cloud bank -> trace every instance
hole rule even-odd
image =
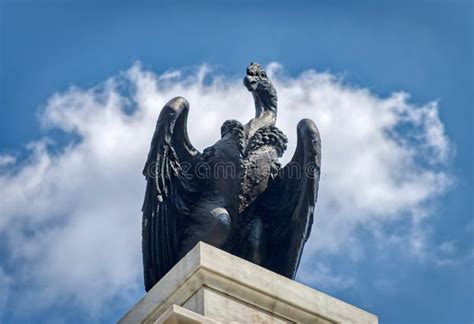
[[[0,299],[0,305],[30,313],[39,312],[63,305],[74,307],[92,321],[104,319],[104,308],[125,311],[143,291],[140,248],[141,218],[140,210],[144,191],[144,182],[141,171],[160,109],[171,98],[177,95],[185,96],[191,104],[188,125],[191,142],[201,150],[218,140],[220,126],[226,119],[249,120],[254,114],[252,97],[242,85],[241,79],[215,75],[206,65],[193,72],[171,71],[158,75],[135,64],[127,71],[111,78],[91,89],[72,88],[52,96],[41,110],[41,119],[46,136],[29,144],[26,160],[7,155],[0,156],[1,215],[0,228],[2,263],[0,270],[0,289],[5,292]],[[444,170],[451,150],[438,114],[437,102],[415,105],[410,103],[408,93],[396,93],[383,99],[366,89],[349,86],[332,74],[309,70],[296,77],[287,76],[280,65],[273,63],[266,67],[278,92],[279,102],[277,126],[289,136],[289,146],[283,162],[290,160],[295,148],[297,122],[303,118],[312,118],[320,128],[323,148],[322,177],[313,233],[306,247],[298,278],[308,283],[321,279],[329,285],[352,285],[351,280],[332,273],[330,264],[324,264],[325,256],[347,256],[355,260],[364,257],[363,244],[367,234],[376,244],[397,246],[410,252],[412,258],[426,256],[427,235],[419,225],[430,217],[432,200],[447,189],[451,180]],[[395,230],[392,224],[403,224],[403,230]]]

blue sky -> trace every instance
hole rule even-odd
[[[174,70],[190,76],[204,63],[211,69],[210,75],[221,75],[230,80],[241,77],[250,60],[266,64],[277,61],[281,66],[281,88],[291,94],[291,87],[286,88],[284,80],[295,80],[312,89],[300,73],[311,70],[337,78],[329,83],[332,93],[351,93],[348,103],[363,99],[355,89],[368,90],[368,98],[384,104],[394,93],[404,92],[410,95],[402,103],[417,111],[434,101],[449,149],[442,161],[431,161],[429,152],[420,153],[421,161],[411,171],[418,176],[420,170],[447,177],[445,188],[420,199],[416,204],[393,208],[395,215],[372,207],[367,212],[376,215],[331,238],[335,241],[344,241],[347,235],[358,242],[358,251],[350,251],[335,243],[314,243],[334,249],[335,253],[324,253],[316,248],[307,253],[300,281],[376,314],[382,323],[472,323],[474,319],[474,267],[473,148],[474,95],[473,34],[474,6],[472,1],[294,1],[290,3],[270,1],[95,1],[0,1],[0,156],[14,158],[0,169],[9,189],[15,186],[15,174],[34,164],[35,154],[27,148],[27,144],[47,137],[57,143],[45,148],[53,158],[63,157],[66,149],[77,144],[76,133],[62,126],[44,127],[45,113],[66,106],[53,100],[55,94],[61,98],[83,94],[112,76],[123,77],[137,87],[137,81],[146,79],[146,71],[159,75]],[[52,221],[35,221],[30,212],[19,213],[2,197],[3,229],[0,225],[0,289],[4,288],[7,296],[0,300],[0,322],[37,322],[47,317],[53,322],[110,322],[120,317],[142,295],[140,277],[116,276],[128,282],[117,303],[111,303],[113,292],[100,301],[108,307],[101,314],[81,301],[83,297],[57,289],[41,307],[18,306],[24,290],[30,289],[24,274],[35,261],[15,254],[14,227],[33,245],[41,240],[44,227],[62,228],[64,220],[59,212]],[[423,238],[423,253],[414,253],[402,241]],[[47,290],[52,274],[43,273],[39,289]],[[48,254],[45,259],[62,269],[61,261]],[[409,129],[399,125],[400,138],[408,138]],[[312,235],[318,240],[319,229],[316,222]],[[139,171],[130,183],[142,181]],[[327,142],[337,144],[327,131]],[[20,254],[29,256],[27,245]],[[420,144],[412,146],[418,151],[425,147]],[[315,93],[320,89],[321,82],[314,85]],[[71,85],[81,89],[71,93]],[[355,105],[354,112],[365,113]],[[52,124],[65,121],[59,117]],[[312,270],[319,274],[315,277],[310,275]],[[55,303],[61,298],[69,302]],[[90,107],[89,115],[97,111]],[[59,238],[54,244],[64,244]],[[141,163],[145,156],[136,158]],[[384,245],[394,239],[393,245]],[[25,310],[21,315],[16,308]]]

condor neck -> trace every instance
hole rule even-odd
[[[276,100],[273,100],[273,98],[270,98],[266,100],[262,100],[257,94],[253,93],[256,111],[255,118],[262,118],[267,117],[272,115],[276,122],[277,108]]]
[[[256,113],[255,118],[251,119],[244,127],[244,133],[246,138],[248,139],[254,135],[257,130],[261,128],[275,125],[276,122],[277,112],[276,102],[267,104],[256,95],[254,94]]]

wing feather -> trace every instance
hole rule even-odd
[[[321,160],[321,142],[319,132],[314,122],[308,119],[303,119],[297,125],[297,148],[291,161],[281,170],[276,178],[270,185],[257,204],[257,213],[261,215],[269,234],[269,245],[266,267],[287,277],[294,279],[300,260],[304,245],[310,235],[314,217],[314,208],[317,198],[320,174]]]
[[[143,171],[147,183],[143,207],[142,230],[142,245],[145,287],[146,291],[150,290],[171,268],[178,260],[178,254],[180,246],[180,225],[186,216],[188,201],[182,201],[183,197],[191,198],[193,189],[185,174],[185,170],[181,167],[184,162],[189,163],[200,154],[189,141],[186,126],[189,104],[184,98],[176,97],[168,102],[161,111],[152,140],[149,153]]]

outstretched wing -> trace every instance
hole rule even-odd
[[[188,207],[191,203],[184,199],[192,199],[193,191],[192,185],[186,173],[186,164],[190,165],[199,153],[189,142],[186,125],[189,106],[187,100],[181,97],[176,97],[168,102],[162,110],[159,116],[146,163],[143,172],[147,182],[143,207],[142,232],[142,245],[145,287],[147,292],[176,264],[180,245],[180,225],[184,218],[189,212]]]
[[[256,207],[257,214],[262,217],[269,236],[266,262],[265,267],[284,276],[294,279],[298,267],[305,242],[309,238],[313,221],[314,207],[316,202],[320,175],[321,149],[321,142],[319,132],[314,122],[308,119],[303,119],[297,125],[297,148],[291,161],[284,167],[259,200]]]

